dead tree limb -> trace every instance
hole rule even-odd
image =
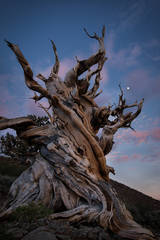
[[[59,70],[60,63],[59,62],[57,51],[56,46],[53,41],[52,39],[51,41],[52,45],[55,56],[55,63],[51,71],[50,77],[52,77],[53,74],[58,74]]]

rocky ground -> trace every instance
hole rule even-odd
[[[19,208],[9,219],[1,221],[0,226],[0,240],[36,240],[34,239],[42,240],[96,240],[121,240],[123,239],[110,232],[107,232],[99,226],[92,224],[80,223],[82,224],[71,224],[65,221],[57,220],[48,221],[47,216],[52,212],[41,204],[37,205],[31,204],[30,206],[26,207]],[[131,212],[136,221],[145,227],[149,228],[156,236],[158,240],[160,240],[160,201],[156,200],[141,193],[115,181],[111,181],[111,183],[116,190],[120,199],[125,202],[126,206]],[[2,206],[4,202],[7,198],[7,194],[10,186],[14,180],[27,166],[6,158],[0,157],[0,206]]]

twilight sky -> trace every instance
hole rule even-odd
[[[129,129],[121,129],[115,136],[115,144],[112,151],[107,157],[108,164],[114,167],[116,171],[116,175],[114,179],[160,200],[160,108],[159,106],[160,98],[160,30],[159,26],[160,20],[160,0],[99,0],[45,0],[24,1],[16,0],[12,1],[6,0],[0,0],[0,92],[1,96],[0,101],[0,115],[11,118],[36,113],[38,116],[43,114],[30,98],[34,94],[25,87],[23,72],[14,55],[6,45],[4,39],[8,40],[19,45],[26,58],[29,62],[35,75],[42,73],[47,76],[53,63],[54,58],[51,45],[49,40],[52,39],[55,41],[61,63],[60,76],[63,77],[67,70],[76,64],[75,55],[80,59],[88,57],[94,53],[97,49],[97,42],[93,39],[89,39],[82,30],[84,26],[90,33],[95,32],[100,33],[102,25],[105,24],[106,28],[106,37],[105,42],[108,60],[104,65],[103,78],[101,85],[103,92],[96,101],[101,105],[107,105],[118,101],[119,90],[118,86],[119,82],[124,90],[124,92],[129,104],[144,97],[145,100],[143,109],[141,114],[132,124],[136,131],[136,133]]]

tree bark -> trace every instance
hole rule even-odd
[[[95,102],[101,78],[101,71],[106,60],[105,54],[104,41],[105,29],[103,26],[101,38],[96,33],[92,36],[85,30],[88,36],[97,40],[99,44],[99,49],[97,53],[85,60],[81,61],[77,60],[77,65],[67,73],[63,81],[59,78],[58,73],[60,64],[58,59],[57,48],[52,40],[52,44],[55,56],[55,63],[48,79],[40,74],[38,76],[45,84],[45,88],[33,79],[33,73],[27,61],[24,57],[18,46],[7,41],[8,46],[12,49],[23,69],[25,78],[26,85],[32,90],[38,92],[39,96],[35,93],[33,98],[36,102],[41,100],[43,97],[47,98],[50,105],[50,111],[41,105],[49,116],[50,120],[50,124],[40,127],[35,126],[33,121],[26,118],[8,119],[0,117],[0,129],[4,129],[9,127],[15,129],[19,137],[27,140],[31,144],[38,143],[42,146],[36,156],[36,161],[25,171],[21,174],[11,186],[8,200],[0,215],[1,218],[6,217],[18,207],[31,202],[39,202],[40,201],[54,210],[54,214],[50,215],[50,219],[55,219],[64,218],[71,222],[82,222],[80,221],[95,222],[105,228],[117,233],[121,236],[125,238],[140,240],[145,239],[155,239],[152,233],[135,222],[123,203],[120,202],[114,189],[110,186],[109,173],[115,174],[114,169],[106,164],[106,160],[105,155],[110,152],[114,143],[113,138],[117,130],[122,127],[131,128],[131,122],[140,114],[143,104],[143,100],[130,106],[126,104],[121,87],[120,86],[121,93],[118,104],[114,109],[110,106],[104,107],[99,107]],[[124,109],[133,107],[137,107],[137,111],[125,114]],[[95,81],[92,88],[89,89],[91,79],[95,74]],[[86,77],[79,79],[80,75],[88,70]],[[90,68],[97,63],[97,69],[92,72]],[[102,134],[99,138],[97,134],[100,128],[103,128]],[[110,115],[114,117],[113,121],[109,120]]]

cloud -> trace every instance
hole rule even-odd
[[[139,1],[135,1],[131,2],[130,1],[125,4],[123,9],[120,10],[120,12],[118,22],[118,31],[125,31],[130,28],[135,26],[140,20],[141,19],[142,19],[146,12],[148,10],[147,5],[145,0],[141,0],[139,3]]]
[[[150,118],[151,121],[153,126],[155,126],[160,125],[160,117],[155,117],[157,118],[152,119],[154,118]]]
[[[140,1],[129,2],[123,6],[123,10],[121,7],[119,15],[117,17],[117,24],[113,25],[112,29],[108,34],[106,41],[107,56],[108,56],[110,65],[119,69],[124,69],[127,67],[131,67],[136,66],[139,64],[141,64],[140,59],[141,55],[146,61],[146,57],[155,62],[156,62],[160,61],[160,43],[159,39],[155,39],[147,40],[146,38],[146,41],[142,43],[132,42],[124,48],[122,44],[123,39],[119,39],[119,36],[125,31],[124,36],[126,33],[126,31],[130,31],[132,28],[132,33],[134,33],[133,29],[141,20],[146,15],[149,8],[147,4],[145,0]],[[118,48],[120,44],[121,49],[117,51],[117,46]]]
[[[160,142],[160,127],[155,127],[149,130],[141,130],[134,132],[132,130],[132,132],[128,130],[124,130],[116,135],[117,139],[121,141],[133,143],[137,144],[146,143],[149,141]]]
[[[63,79],[65,75],[67,72],[68,71],[73,67],[75,67],[73,66],[77,63],[72,59],[68,58],[66,58],[61,61],[60,62],[60,66],[59,73],[58,75]],[[37,68],[36,72],[41,73],[44,77],[48,78],[51,72],[51,70],[53,66],[54,65],[51,65],[45,68],[37,67]]]
[[[160,151],[156,151],[152,150],[152,152],[148,154],[144,155],[144,157],[140,160],[143,162],[157,162],[158,161],[159,163],[160,157]]]
[[[136,153],[132,154],[127,154],[129,155],[125,154],[120,153],[122,152],[117,152],[115,153],[111,153],[108,158],[112,161],[115,161],[119,163],[124,162],[126,162],[136,160],[142,160],[144,156],[141,154]]]
[[[60,64],[60,68],[59,75],[63,80],[65,76],[65,75],[70,69],[74,67],[74,65],[76,65],[75,61],[71,59],[67,59],[67,58],[63,60],[62,61]]]
[[[122,162],[123,161],[124,162],[129,160],[129,156],[127,155],[120,155],[122,156],[117,156],[117,160],[118,162]]]
[[[144,48],[145,55],[150,59],[155,62],[159,62],[160,60],[160,40],[158,39],[153,39],[145,43],[143,48]]]
[[[102,82],[102,84],[106,84],[109,80],[109,76],[108,71],[106,67],[103,67],[101,74]]]
[[[109,34],[109,35],[106,42],[106,54],[109,60],[109,62],[110,66],[115,68],[115,67],[119,69],[124,69],[138,65],[139,61],[139,57],[140,57],[142,53],[142,49],[140,45],[137,43],[130,43],[129,46],[119,49],[121,50],[116,50],[117,35],[116,31],[111,31]]]
[[[134,28],[139,21],[141,17],[142,19],[147,8],[145,0],[142,0],[140,4],[139,1],[135,1],[131,3],[129,1],[128,3],[124,5],[123,10],[121,7],[119,15],[117,17],[117,25],[114,25],[108,35],[106,39],[106,54],[109,59],[109,64],[114,67],[116,67],[120,69],[126,69],[126,67],[131,67],[139,64],[139,58],[142,54],[142,47],[137,43],[133,42],[124,48],[119,49],[121,50],[116,50],[119,43],[119,38],[120,34],[124,31],[130,30],[132,26]],[[152,44],[156,44],[154,43],[152,42]]]
[[[143,162],[147,163],[148,161],[148,163],[159,162],[160,160],[160,153],[159,149],[157,152],[155,149],[152,149],[152,152],[146,153],[132,153],[124,154],[121,152],[119,152],[115,153],[115,152],[108,155],[110,156],[106,157],[111,161],[118,163],[127,162],[137,161],[143,163]]]
[[[113,56],[111,62],[112,63],[117,67],[121,68],[130,67],[135,65],[138,64],[138,58],[141,54],[141,47],[137,44],[136,44],[132,46],[127,47],[129,48],[122,49],[118,51],[113,53]]]

